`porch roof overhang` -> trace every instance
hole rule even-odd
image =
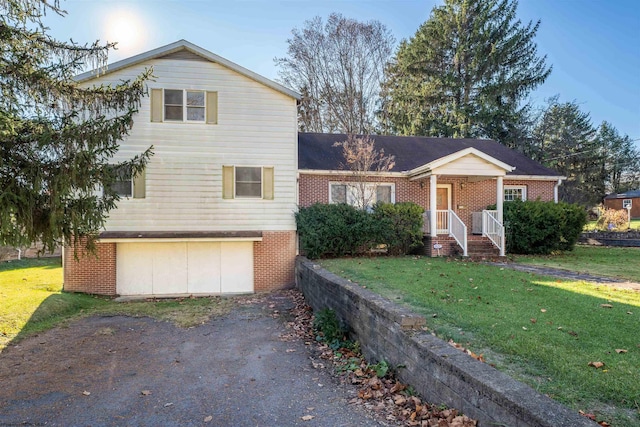
[[[504,176],[509,172],[515,170],[515,167],[507,164],[477,149],[470,147],[440,158],[407,172],[410,180],[418,180],[433,175],[464,176]]]

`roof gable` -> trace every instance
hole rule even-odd
[[[520,153],[492,140],[480,139],[439,138],[372,135],[377,150],[383,149],[386,154],[395,156],[395,164],[391,172],[401,172],[407,174],[426,171],[432,167],[436,167],[467,155],[474,155],[506,171],[506,176],[528,176],[551,177],[558,180],[561,175]],[[334,147],[333,143],[345,141],[348,135],[342,134],[298,133],[299,144],[298,153],[300,170],[341,170],[343,161],[342,151],[340,147]]]
[[[219,64],[240,74],[297,100],[301,99],[301,95],[294,91],[284,86],[245,68],[211,52],[185,40],[179,40],[179,41],[115,62],[106,66],[106,69],[98,69],[83,73],[75,77],[75,81],[82,82],[87,81],[115,71],[135,65],[145,61],[156,59],[204,60]]]
[[[470,173],[472,170],[474,175],[502,175],[513,170],[515,168],[500,161],[473,147],[469,147],[464,149],[443,157],[439,158],[413,170],[409,171],[409,176],[413,176],[427,172],[440,173],[444,172],[450,174],[460,171],[464,172],[465,170]]]

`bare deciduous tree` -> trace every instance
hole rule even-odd
[[[376,150],[374,139],[370,136],[357,136],[349,133],[346,140],[335,142],[333,147],[342,147],[343,155],[345,162],[342,167],[351,171],[351,180],[345,183],[352,187],[355,191],[356,207],[366,210],[373,200],[375,193],[367,184],[368,180],[372,173],[388,172],[395,166],[395,157],[392,155],[384,155],[384,149]]]
[[[299,112],[299,123],[301,131],[316,132],[332,132],[368,134],[374,131],[376,126],[376,112],[380,98],[380,86],[384,73],[384,69],[391,55],[395,42],[394,38],[386,27],[378,21],[361,22],[346,18],[340,14],[332,13],[325,24],[319,16],[305,22],[303,29],[294,28],[292,32],[293,37],[288,40],[287,58],[275,58],[276,65],[280,66],[279,74],[283,83],[303,94]]]

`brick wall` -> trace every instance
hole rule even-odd
[[[74,255],[74,248],[71,246],[66,246],[63,251],[64,291],[79,292],[112,296],[116,295],[116,243],[98,243],[96,246],[96,254],[90,254],[78,248],[77,254],[78,260]]]
[[[466,177],[455,178],[449,177],[439,177],[437,184],[451,184],[451,198],[452,208],[465,224],[469,227],[471,226],[471,213],[480,211],[497,202],[496,194],[497,184],[495,179],[488,179],[476,182],[469,181]],[[300,194],[299,201],[300,206],[309,206],[314,203],[329,203],[329,182],[349,182],[354,179],[348,175],[313,175],[301,173],[299,181]],[[367,182],[383,182],[395,184],[396,202],[414,202],[425,209],[429,209],[429,191],[430,183],[428,178],[417,181],[411,181],[407,178],[393,177],[371,177]],[[555,181],[524,181],[512,180],[504,178],[504,185],[523,185],[527,187],[527,200],[535,200],[552,201]]]
[[[362,287],[337,276],[304,258],[299,257],[296,263],[296,286],[304,293],[307,303],[316,311],[328,308],[334,310],[341,322],[349,331],[351,338],[359,342],[364,356],[372,363],[384,360],[391,366],[403,366],[397,371],[400,381],[410,384],[426,401],[458,409],[466,415],[479,420],[478,427],[497,425],[527,427],[556,427],[561,426],[584,427],[597,426],[594,422],[570,410],[528,386],[513,379],[487,364],[476,360],[420,328],[425,322],[425,318],[392,303]]]
[[[297,243],[295,231],[263,231],[262,242],[254,242],[254,288],[255,292],[261,292],[284,288],[293,285],[295,260]]]

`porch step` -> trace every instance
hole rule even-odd
[[[486,259],[499,257],[499,251],[488,238],[483,238],[479,239],[475,238],[467,240],[467,248],[468,256],[475,259]]]

